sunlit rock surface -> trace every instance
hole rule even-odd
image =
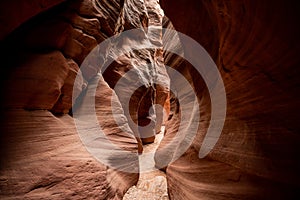
[[[3,64],[1,68],[1,91],[5,97],[1,99],[1,160],[0,199],[121,199],[129,187],[137,183],[138,178],[137,142],[129,128],[120,103],[114,92],[102,79],[95,83],[97,89],[95,95],[87,92],[89,88],[95,86],[90,84],[95,78],[101,66],[95,66],[95,69],[82,71],[79,68],[84,59],[96,45],[112,35],[121,10],[119,1],[74,1],[60,4],[52,9],[50,5],[42,9],[30,8],[29,4],[23,3],[17,6],[23,12],[14,15],[15,10],[13,4],[7,4],[6,11],[0,13],[7,17],[12,17],[4,20],[11,25],[1,32],[1,53]],[[83,112],[89,107],[81,107],[85,98],[90,98],[96,100],[95,108],[98,122],[107,137],[117,146],[133,154],[132,162],[123,163],[123,167],[137,168],[133,173],[102,164],[89,153],[81,141],[72,117],[74,109]],[[113,162],[119,159],[118,155],[110,155],[109,159]],[[118,111],[112,116],[112,106]],[[119,129],[120,122],[127,130]],[[89,112],[85,119],[89,119]],[[28,21],[33,15],[37,15]],[[40,7],[44,4],[40,2]]]
[[[129,186],[136,182],[138,176],[133,174],[122,174],[101,164],[92,157],[86,150],[82,144],[76,131],[73,119],[68,115],[57,117],[48,112],[43,110],[31,111],[17,109],[2,113],[2,117],[6,118],[1,125],[1,167],[0,178],[1,189],[0,195],[1,199],[102,199],[121,199]]]
[[[164,106],[169,119],[166,123],[166,133],[155,156],[156,166],[166,170],[169,199],[299,199],[299,129],[299,57],[299,28],[297,2],[277,0],[271,2],[255,0],[249,1],[244,0],[236,1],[215,0],[207,1],[161,0],[162,10],[156,0],[106,0],[44,1],[40,0],[28,1],[13,0],[0,2],[1,78],[1,136],[0,199],[121,199],[129,187],[137,183],[138,174],[122,172],[99,162],[85,149],[77,133],[72,116],[74,109],[90,119],[90,107],[81,107],[90,97],[98,103],[95,107],[96,117],[106,136],[119,148],[137,154],[122,167],[138,168],[137,153],[142,151],[142,143],[152,142],[162,123]],[[226,90],[227,108],[225,124],[219,139],[211,152],[202,160],[198,155],[211,121],[212,103],[204,79],[184,57],[187,52],[197,55],[177,37],[173,37],[168,31],[161,31],[162,27],[180,31],[195,39],[206,49],[219,69]],[[191,116],[200,122],[188,151],[173,163],[168,163],[177,156],[180,145],[184,145],[186,141],[183,136],[165,151],[161,151],[175,136],[182,124],[189,130],[192,118],[180,118],[184,111],[179,108],[191,109],[193,102],[187,97],[181,106],[177,98],[185,96],[186,84],[178,79],[169,80],[175,72],[165,66],[175,69],[184,76],[197,95],[200,115],[196,117],[192,111]],[[114,58],[118,51],[102,48],[99,60],[91,60],[88,65],[80,66],[95,46],[110,37],[136,28],[140,29],[134,37],[114,44],[121,50],[132,47],[132,42],[152,44],[155,48],[129,52]],[[178,56],[161,50],[168,47],[179,50]],[[114,61],[105,71],[98,64],[105,61]],[[120,163],[113,153],[109,159],[115,167]],[[150,182],[140,187],[154,189]],[[165,187],[165,182],[155,179],[154,181]],[[92,87],[97,93],[88,93]],[[111,106],[118,111],[111,113]],[[126,73],[125,82],[120,80]],[[153,107],[154,103],[161,106]],[[102,77],[98,72],[104,72]],[[125,105],[129,100],[130,106]]]
[[[167,186],[167,182],[166,175],[163,171],[156,169],[155,170],[146,172],[144,171],[140,173],[139,181],[138,181],[137,185],[131,187],[126,193],[123,198],[123,200],[136,200],[140,199],[149,200],[169,200]],[[148,144],[144,146],[144,153],[146,153],[155,152],[160,142],[163,137],[164,127],[162,127],[161,133],[157,134],[154,143]],[[141,163],[140,167],[142,168],[146,165],[150,165],[154,166],[154,159],[152,158],[148,160],[142,159],[146,163]]]
[[[113,60],[112,64],[104,71],[104,78],[115,91],[119,98],[124,109],[125,114],[129,120],[129,124],[135,135],[138,139],[140,143],[149,143],[153,142],[155,138],[155,134],[159,132],[163,121],[163,112],[162,107],[164,107],[169,91],[169,78],[164,65],[162,45],[162,23],[163,13],[157,1],[153,0],[139,1],[128,0],[124,2],[116,30],[116,34],[120,34],[124,31],[133,31],[121,36],[121,39],[113,43],[114,48],[108,53],[108,60]],[[159,104],[161,107],[153,107],[154,104]],[[131,47],[136,43],[136,47]]]

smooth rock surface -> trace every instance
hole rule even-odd
[[[57,117],[46,111],[26,111],[18,109],[0,113],[7,119],[1,123],[1,151],[0,194],[1,199],[121,199],[128,187],[136,182],[138,175],[130,174],[121,174],[96,161],[86,150],[82,143],[76,131],[73,118],[67,115]]]
[[[58,100],[51,110],[53,113],[68,114],[70,110],[74,104],[74,102],[72,102],[72,98],[77,99],[80,94],[87,86],[87,82],[83,77],[81,72],[76,62],[71,59],[68,59],[67,62],[69,66],[69,69],[67,77],[65,80],[63,87],[61,88],[61,92],[60,96]],[[77,81],[75,82],[76,77]]]
[[[121,199],[129,187],[137,183],[138,175],[136,171],[128,172],[115,168],[113,164],[123,162],[118,155],[110,155],[109,160],[113,162],[109,165],[105,165],[88,152],[80,138],[72,117],[66,113],[73,114],[71,107],[84,110],[88,108],[80,108],[81,104],[76,104],[84,97],[88,87],[92,87],[89,82],[95,77],[96,73],[84,74],[79,69],[81,63],[85,57],[97,44],[113,34],[113,30],[120,11],[119,1],[100,2],[96,1],[74,1],[60,5],[28,21],[1,42],[1,57],[4,63],[1,69],[1,74],[4,78],[1,82],[1,92],[6,95],[1,100],[1,124],[0,128],[1,140],[0,199]],[[99,122],[106,135],[113,143],[124,151],[128,151],[136,156],[131,161],[122,165],[138,169],[137,150],[137,143],[129,128],[125,131],[119,127],[120,122],[124,128],[128,125],[118,98],[103,80],[99,85],[100,89],[91,98],[97,101],[96,109]],[[37,15],[45,9],[36,10],[33,6],[27,13],[16,16],[16,23],[11,25],[12,30],[30,18],[32,14]],[[18,4],[20,9],[28,9],[28,4]],[[15,10],[16,6],[8,6],[6,11]],[[116,116],[112,116],[112,105],[116,112]],[[9,17],[8,12],[1,12],[5,17]],[[45,4],[40,0],[40,5]],[[118,125],[114,117],[118,119]],[[22,20],[17,18],[23,16]],[[100,66],[96,66],[98,71]],[[60,115],[51,114],[56,113]]]
[[[73,98],[76,102],[76,108],[84,114],[91,115],[89,106],[82,108],[80,102],[90,97],[98,102],[94,110],[107,138],[120,148],[135,153],[142,152],[141,134],[146,134],[145,143],[152,142],[162,123],[164,106],[169,120],[165,122],[167,130],[155,156],[155,165],[166,170],[168,191],[172,199],[299,199],[300,138],[299,91],[299,15],[297,2],[278,0],[271,1],[245,0],[234,1],[222,0],[201,1],[193,0],[160,0],[165,16],[156,0],[82,0],[68,1],[56,0],[51,2],[40,0],[27,1],[13,0],[0,2],[1,81],[1,136],[0,199],[121,199],[129,187],[137,183],[138,175],[117,170],[96,161],[84,148],[76,132],[73,118],[65,113],[72,114]],[[206,49],[217,66],[225,86],[227,102],[226,120],[221,136],[211,152],[203,159],[197,158],[210,124],[223,119],[211,119],[213,109],[210,95],[204,79],[184,57],[189,53],[197,59],[198,52],[194,52],[177,37],[171,37],[170,32],[161,31],[162,27],[178,30],[193,38]],[[81,66],[84,59],[97,44],[112,36],[136,28],[142,28],[133,37],[116,44],[128,49],[135,42],[148,42],[157,48],[130,52],[115,58],[116,53],[106,48],[100,50],[101,60],[92,60],[89,65]],[[182,79],[170,80],[175,71],[165,69],[166,64],[181,73],[195,91],[199,104],[200,117],[191,112],[191,117],[181,118],[184,111],[180,108],[192,108],[193,104]],[[155,183],[165,189],[165,182],[160,178],[146,178],[144,183],[137,186],[141,189],[147,188],[161,196],[161,188],[156,188]],[[184,135],[196,130],[196,138],[181,137],[165,151],[160,151],[172,141],[181,125],[188,129]],[[169,162],[179,154],[177,150],[191,140],[190,149],[174,163]],[[104,74],[104,79],[95,80],[105,60],[114,61]],[[180,51],[178,55],[161,51],[165,44]],[[120,79],[133,68],[133,72],[124,83],[115,88]],[[81,77],[72,95],[71,86],[77,73]],[[109,157],[114,167],[122,163],[115,154]],[[137,167],[136,156],[125,167]],[[194,119],[199,120],[199,128],[190,127]],[[97,90],[95,94],[87,93],[91,87]],[[181,105],[178,100],[178,95],[185,98]],[[149,126],[139,130],[136,125]],[[63,114],[56,117],[50,112]],[[126,105],[127,100],[131,101],[130,106]],[[153,107],[157,102],[161,107]],[[112,106],[117,110],[111,113]],[[138,193],[132,193],[137,199]],[[150,26],[158,27],[152,30]]]
[[[225,199],[271,199],[293,199],[299,195],[299,191],[297,191],[297,187],[276,182],[243,172],[243,171],[224,163],[209,159],[210,158],[198,159],[198,152],[192,149],[182,157],[176,161],[167,168],[167,177],[170,199]]]
[[[191,65],[170,54],[165,54],[165,60],[174,68],[179,70],[196,90],[200,105],[200,125],[195,139],[192,146],[193,151],[189,151],[186,155],[167,167],[168,186],[171,199],[263,199],[268,198],[272,199],[291,198],[289,194],[299,195],[299,171],[300,161],[298,157],[300,140],[298,119],[299,115],[299,95],[298,91],[299,79],[298,80],[300,58],[296,55],[299,50],[299,32],[298,21],[299,15],[292,2],[276,1],[271,2],[253,1],[175,1],[162,0],[161,3],[166,15],[172,22],[176,30],[181,31],[199,42],[209,53],[217,65],[224,82],[227,101],[227,111],[225,124],[221,135],[216,145],[207,157],[203,160],[196,158],[198,154],[211,119],[211,104],[209,94],[201,76],[195,71]],[[177,132],[180,125],[180,106],[174,98],[171,102],[171,110],[172,118],[167,123],[167,132],[158,150],[162,148],[172,140]],[[231,181],[226,179],[221,181],[222,177],[219,173],[222,168],[226,169],[224,175],[233,176],[230,171],[235,170],[245,173],[252,177],[234,187],[229,186]],[[173,147],[167,155],[157,152],[156,159],[158,166],[172,158],[177,148]],[[212,190],[221,191],[228,183],[228,187],[224,192],[212,194]],[[227,164],[229,168],[224,166],[214,167],[219,162]],[[215,178],[218,186],[214,190],[212,185]],[[205,182],[203,172],[210,176]],[[209,172],[202,168],[211,166]],[[257,184],[259,189],[250,189]],[[193,53],[187,48],[185,52]],[[252,191],[247,191],[243,187],[247,188]],[[189,157],[196,160],[192,162]],[[208,162],[208,158],[213,160]],[[178,90],[182,91],[179,86]]]
[[[64,0],[44,1],[40,0],[26,1],[13,0],[11,1],[1,1],[0,8],[1,18],[0,18],[3,24],[1,24],[1,29],[0,40],[4,39],[6,36],[23,23],[34,16],[42,12],[47,10],[60,3],[64,2]]]
[[[4,85],[8,88],[5,88],[5,104],[1,106],[16,108],[35,109],[51,109],[58,100],[61,94],[61,90],[63,86],[69,72],[69,67],[65,58],[60,51],[54,51],[49,53],[41,54],[28,54],[18,61],[22,63],[18,67],[13,69],[13,70],[6,79]]]

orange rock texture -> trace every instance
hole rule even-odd
[[[217,143],[211,152],[203,159],[198,158],[199,151],[211,120],[211,104],[209,94],[201,76],[196,76],[192,66],[178,58],[166,53],[165,61],[171,66],[180,70],[194,87],[197,92],[200,103],[200,124],[197,134],[189,151],[182,157],[166,168],[170,197],[172,199],[292,199],[293,195],[298,197],[300,161],[298,157],[300,140],[299,133],[299,76],[299,31],[298,22],[299,14],[293,1],[217,1],[176,1],[162,0],[161,4],[166,16],[170,19],[175,29],[188,35],[201,44],[208,52],[218,67],[225,85],[227,104],[226,118],[223,130]],[[167,123],[167,133],[161,144],[161,148],[171,141],[178,129],[180,120],[180,112],[176,112],[179,107],[174,99],[172,112],[174,117]],[[162,153],[156,152],[157,165],[161,166],[164,161]],[[164,26],[170,26],[167,19]]]
[[[0,132],[0,199],[122,199],[128,188],[137,183],[138,171],[128,172],[115,167],[139,170],[138,153],[143,153],[143,144],[152,143],[164,122],[166,126],[166,133],[155,155],[156,166],[166,171],[169,198],[174,200],[219,199],[299,199],[300,137],[299,91],[300,75],[299,10],[296,1],[228,0],[106,0],[42,1],[5,0],[0,2],[0,38],[1,74],[0,87],[2,95],[0,102],[1,115]],[[206,136],[210,125],[223,120],[220,116],[212,117],[216,109],[211,98],[219,95],[211,95],[205,79],[184,56],[190,54],[195,60],[199,60],[191,45],[185,43],[182,36],[175,36],[163,28],[179,31],[192,38],[204,47],[216,65],[223,82],[226,95],[226,113],[224,126],[217,142],[203,159],[199,154],[201,148],[206,147]],[[129,162],[123,163],[118,153],[108,155],[109,164],[101,163],[92,155],[90,150],[99,148],[95,143],[83,144],[76,122],[77,113],[89,121],[95,119],[105,135],[96,139],[104,144],[107,137],[117,148],[133,153]],[[89,54],[96,46],[112,36],[117,36],[134,29],[138,29],[137,33],[112,42],[98,51],[99,55]],[[196,94],[199,112],[195,112],[193,99],[187,92],[187,82]],[[118,54],[123,50],[131,48],[135,44],[147,44],[153,47]],[[182,156],[179,150],[183,145],[189,145]],[[86,134],[93,132],[94,126],[85,129]],[[176,73],[181,74],[184,79],[174,79]],[[110,150],[108,145],[103,145],[103,152]],[[196,131],[195,137],[190,137],[189,131]],[[106,62],[112,62],[106,69],[102,68]],[[178,55],[165,49],[178,50]],[[200,124],[196,127],[191,126],[195,122]],[[184,116],[187,109],[190,115]],[[86,61],[88,54],[91,59]]]
[[[137,183],[138,177],[138,154],[143,152],[142,143],[150,143],[154,141],[155,135],[160,129],[163,122],[163,107],[168,96],[169,79],[164,67],[162,45],[162,25],[163,13],[157,1],[119,1],[78,0],[74,1],[56,1],[49,3],[42,1],[23,2],[17,1],[5,1],[1,2],[1,40],[1,56],[3,63],[1,70],[1,91],[5,97],[1,99],[1,199],[38,199],[42,198],[59,199],[121,199],[129,187]],[[141,29],[141,42],[149,42],[157,47],[153,50],[147,49],[116,58],[111,56],[114,52],[109,49],[100,49],[101,54],[90,60],[83,62],[96,46],[110,37],[135,28]],[[104,133],[103,137],[98,137],[95,143],[82,143],[84,136],[77,134],[80,127],[77,123],[83,116],[87,122],[95,119],[91,111],[95,111],[97,123]],[[101,163],[98,157],[93,157],[90,153],[90,149],[111,150],[106,145],[107,139],[120,149],[119,153],[111,153],[104,158],[110,163]],[[118,82],[118,75],[131,69],[137,70],[125,87],[113,88]],[[99,74],[104,60],[117,60],[104,72],[104,78]],[[122,160],[122,150],[131,153],[130,162]],[[85,134],[93,132],[95,127],[84,127]],[[147,30],[148,25],[160,27],[157,31]],[[131,100],[127,111],[124,99]],[[129,46],[128,42],[119,42],[119,46]],[[135,87],[135,83],[141,83],[143,87]],[[157,103],[162,107],[153,107]]]
[[[99,125],[107,136],[116,146],[133,153],[132,162],[125,163],[124,167],[138,167],[138,146],[131,130],[125,131],[118,126],[129,127],[120,103],[114,92],[102,78],[98,80],[95,94],[89,94],[89,89],[96,86],[91,83],[96,75],[95,71],[80,70],[80,66],[85,58],[98,43],[113,35],[121,9],[119,1],[102,2],[94,1],[83,1],[65,2],[53,7],[44,1],[25,2],[15,1],[12,2],[1,2],[1,18],[5,23],[1,25],[1,50],[3,61],[1,72],[1,91],[5,97],[1,99],[1,168],[0,199],[7,199],[121,199],[130,186],[136,184],[139,176],[138,171],[128,172],[114,168],[114,166],[107,166],[95,159],[86,149],[77,133],[75,122],[72,116],[74,109],[84,114],[90,107],[81,107],[81,103],[88,99],[94,99],[96,103],[95,109]],[[108,159],[114,161],[116,155],[112,155]],[[112,114],[112,104],[117,112]],[[23,10],[19,13],[15,8]]]

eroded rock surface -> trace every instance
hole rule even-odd
[[[95,78],[97,71],[88,71],[82,72],[79,68],[84,59],[97,44],[112,35],[120,10],[119,1],[75,1],[62,4],[44,13],[40,13],[43,9],[32,10],[15,16],[16,23],[11,25],[12,30],[34,15],[38,16],[24,24],[0,42],[3,61],[1,72],[4,78],[1,82],[1,92],[6,95],[1,100],[1,170],[0,193],[1,199],[121,199],[129,187],[137,183],[138,177],[137,143],[129,128],[120,103],[114,92],[102,79],[94,84],[90,84]],[[86,97],[96,100],[96,114],[98,122],[107,137],[117,146],[133,154],[132,162],[123,163],[124,168],[137,168],[133,173],[115,168],[113,164],[109,166],[101,163],[86,150],[77,132],[74,120],[71,116],[74,109],[80,110],[84,113],[90,107],[82,107],[82,102]],[[114,162],[121,158],[114,154],[107,158]],[[89,88],[96,86],[96,94],[88,93]],[[18,8],[27,9],[28,5],[20,4]],[[112,116],[112,106],[118,111]],[[120,122],[126,129],[119,129]],[[14,7],[7,6],[7,10],[13,10]],[[46,11],[51,7],[45,7]]]
[[[137,181],[138,174],[121,174],[101,164],[88,152],[82,144],[76,131],[73,119],[68,115],[57,117],[47,111],[28,111],[17,109],[2,114],[7,120],[1,122],[1,150],[0,195],[1,199],[82,199],[86,198],[91,199],[121,199],[128,187]]]
[[[38,0],[34,0],[29,2],[27,1],[21,1],[15,0],[13,1],[1,1],[0,7],[1,19],[1,20],[3,24],[1,24],[1,31],[0,40],[1,40],[19,26],[23,23],[25,22],[32,17],[42,12],[47,10],[52,7],[61,3],[65,1],[63,0],[46,1]]]
[[[246,0],[235,1],[215,0],[208,1],[160,0],[166,15],[165,17],[156,0],[109,0],[44,1],[40,0],[28,1],[13,0],[0,2],[1,17],[1,91],[4,96],[1,100],[1,138],[0,199],[85,199],[121,199],[129,187],[137,183],[138,177],[137,173],[126,173],[100,163],[91,156],[80,141],[72,116],[72,106],[89,120],[91,107],[80,107],[91,98],[97,101],[96,118],[103,129],[106,137],[121,149],[136,153],[136,157],[122,167],[137,168],[137,151],[142,152],[142,143],[153,142],[154,136],[160,129],[163,116],[162,107],[166,108],[168,114],[167,131],[155,156],[156,165],[165,169],[170,199],[285,199],[299,196],[299,122],[299,57],[299,36],[297,4],[293,2]],[[227,102],[226,120],[221,136],[211,152],[203,159],[199,159],[198,154],[211,121],[212,103],[205,82],[190,63],[183,59],[184,53],[196,54],[177,37],[172,37],[168,31],[161,31],[162,27],[178,30],[193,38],[206,49],[218,67],[225,86]],[[188,128],[192,121],[189,117],[181,120],[182,108],[178,101],[178,96],[185,97],[185,85],[174,79],[169,87],[169,78],[173,71],[164,69],[166,64],[181,73],[195,90],[199,102],[200,122],[196,135],[188,151],[173,163],[169,163],[177,154],[178,147],[186,142],[185,137],[179,140],[166,151],[160,151],[175,137],[181,122]],[[114,58],[117,53],[106,48],[100,49],[100,58],[93,59],[79,69],[86,57],[96,45],[111,36],[139,27],[133,38],[112,44],[128,50],[132,43],[151,44],[156,48],[129,52]],[[101,77],[97,74],[101,69],[100,62],[114,60]],[[164,44],[180,50],[178,55],[163,51]],[[124,83],[118,85],[120,79],[132,69]],[[115,161],[119,155],[109,155],[109,161]],[[192,102],[185,98],[187,108],[192,108]],[[72,88],[76,75],[79,81]],[[175,85],[175,90],[169,94],[170,87]],[[149,126],[139,130],[136,125]],[[160,178],[154,182],[165,184]],[[96,90],[95,94],[89,93],[91,88]],[[146,185],[139,185],[147,187],[152,183],[145,181]],[[155,103],[161,106],[150,109]],[[138,138],[144,134],[144,142]],[[118,112],[112,113],[113,106]],[[118,161],[114,165],[122,164]],[[129,101],[131,106],[125,104]]]
[[[115,48],[108,53],[108,60],[113,60],[112,64],[104,71],[104,78],[112,88],[114,88],[119,98],[124,109],[125,114],[129,120],[129,124],[135,135],[138,139],[140,143],[150,143],[154,141],[156,133],[160,131],[163,119],[163,112],[161,108],[152,106],[157,103],[163,108],[169,93],[169,78],[165,68],[163,60],[162,39],[162,23],[163,13],[157,1],[153,0],[139,1],[133,1],[129,0],[124,2],[119,22],[115,32],[119,34],[123,31],[135,31],[121,36],[123,38],[112,44]],[[136,49],[131,49],[133,44],[138,44]]]
[[[140,199],[149,200],[167,200],[169,199],[168,195],[166,175],[164,172],[153,168],[155,170],[151,171],[142,171],[140,174],[139,180],[137,184],[137,185],[131,187],[126,193],[123,198],[123,200],[136,200]],[[144,153],[146,153],[155,152],[160,142],[163,137],[164,131],[164,127],[162,127],[161,133],[157,134],[154,143],[148,144],[144,146]],[[154,167],[155,163],[153,158],[152,158],[148,160],[142,158],[142,160],[140,157],[140,167],[143,168],[143,165],[151,165]]]
[[[299,59],[296,54],[299,50],[299,28],[294,25],[298,23],[298,14],[292,2],[275,1],[271,3],[259,1],[175,1],[162,0],[162,7],[176,29],[196,39],[209,53],[217,65],[224,82],[227,100],[227,111],[225,125],[217,144],[206,158],[201,160],[198,156],[205,135],[211,119],[211,104],[209,94],[203,80],[190,65],[178,57],[166,54],[166,60],[173,67],[180,70],[197,91],[200,104],[200,125],[191,150],[177,161],[167,167],[168,185],[171,199],[269,199],[293,198],[288,194],[298,195],[300,162],[297,157],[300,143],[298,118],[299,102],[298,88],[299,82]],[[172,117],[167,124],[167,132],[161,144],[160,150],[174,138],[180,125],[180,105],[171,97],[171,111]],[[157,152],[156,159],[158,167],[176,152],[175,148],[166,155]],[[236,173],[240,174],[242,178],[234,178]],[[183,51],[190,53],[188,48]]]
[[[1,50],[4,65],[1,72],[5,77],[1,85],[5,97],[1,101],[1,145],[1,199],[38,199],[42,198],[59,199],[121,199],[128,188],[137,182],[139,167],[137,151],[142,152],[141,135],[146,134],[142,139],[144,143],[153,142],[156,133],[160,131],[163,120],[163,110],[169,91],[169,80],[164,64],[162,46],[162,23],[163,13],[157,1],[119,1],[78,0],[74,1],[57,1],[50,3],[35,1],[31,3],[23,2],[17,7],[23,11],[15,15],[16,4],[20,1],[2,2],[1,12],[4,23],[1,38]],[[85,62],[86,58],[97,45],[112,36],[136,28],[140,31],[135,39],[112,44],[101,49],[96,56]],[[129,52],[116,58],[113,50],[108,49],[113,45],[128,47],[133,41],[152,44],[155,48]],[[125,87],[114,88],[118,81],[119,75],[131,69],[136,71]],[[84,138],[93,132],[97,132],[98,123],[105,135],[99,135],[94,142],[85,143]],[[105,156],[107,162],[101,163],[102,151],[110,151],[107,140],[120,149]],[[105,61],[111,59],[116,60],[103,77],[99,74]],[[131,158],[124,163],[122,156],[124,151],[131,152]],[[96,116],[97,124],[91,126],[89,122]],[[133,87],[132,92],[127,88],[135,85],[140,82],[142,87]],[[130,107],[124,103],[125,98],[130,100]],[[149,125],[141,130],[136,125],[144,126]],[[156,103],[162,106],[153,108]],[[84,128],[78,124],[83,121]],[[77,131],[83,131],[79,136]],[[126,112],[126,107],[131,110]],[[93,152],[94,157],[89,153]]]

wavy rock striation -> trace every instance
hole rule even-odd
[[[115,89],[117,95],[118,95],[126,115],[129,120],[129,124],[135,135],[138,139],[140,143],[150,143],[154,141],[156,133],[160,131],[163,120],[163,110],[169,91],[169,78],[165,68],[163,60],[162,41],[162,23],[163,13],[157,1],[150,0],[142,1],[128,1],[124,2],[123,9],[121,13],[119,23],[117,24],[116,33],[119,34],[123,31],[132,31],[125,35],[121,39],[111,45],[117,48],[108,53],[108,60],[113,60],[111,65],[104,71],[104,77],[110,86]],[[142,50],[130,49],[133,44],[144,47]],[[155,107],[154,104],[161,105]],[[132,50],[128,52],[125,51]]]
[[[1,82],[1,91],[6,95],[1,101],[1,170],[0,193],[1,199],[38,199],[42,198],[59,199],[121,199],[128,188],[137,183],[139,167],[137,152],[142,153],[142,143],[153,142],[156,133],[160,131],[163,120],[163,108],[169,93],[169,78],[164,65],[162,45],[162,25],[163,13],[157,1],[152,0],[140,1],[127,0],[123,1],[114,0],[110,1],[89,0],[61,1],[49,3],[42,1],[25,2],[15,1],[1,3],[1,19],[5,23],[1,25],[1,51],[4,64],[0,71],[5,77]],[[106,47],[99,50],[98,54],[91,53],[99,43],[114,35],[120,35],[126,30],[138,29],[138,34],[118,41],[110,41]],[[124,50],[131,46],[131,41],[153,46],[139,51],[135,50],[118,55],[116,51]],[[90,122],[96,118],[96,120],[104,134],[97,137],[94,141],[85,143],[85,139],[99,130],[94,125],[90,126]],[[119,84],[119,80],[129,69],[133,72],[127,80],[126,85]],[[109,140],[119,150],[107,154],[103,152],[110,152]],[[125,151],[131,152],[131,157],[125,161],[121,159]],[[112,60],[113,62],[106,70],[102,68],[105,63]],[[16,14],[16,6],[23,11]],[[103,77],[99,72],[105,73]],[[120,48],[110,48],[116,46]]]
[[[272,3],[259,1],[175,1],[161,0],[162,7],[176,29],[186,34],[199,42],[209,53],[217,65],[223,79],[226,91],[227,103],[227,113],[223,131],[217,143],[211,152],[203,159],[199,159],[198,155],[210,123],[212,106],[210,97],[203,79],[195,71],[192,66],[179,57],[166,52],[165,57],[165,62],[182,73],[197,92],[200,105],[200,124],[197,134],[189,151],[176,161],[166,168],[170,199],[274,199],[291,198],[298,195],[299,179],[298,171],[300,164],[298,157],[300,140],[298,119],[299,115],[299,95],[297,91],[299,81],[298,77],[299,73],[297,52],[299,52],[299,28],[295,26],[299,17],[297,12],[292,2],[274,1]],[[163,149],[175,136],[180,126],[180,106],[175,97],[171,95],[171,111],[172,117],[167,123],[167,132],[159,148]],[[162,166],[176,154],[176,147],[166,153],[156,152],[156,166]],[[164,26],[171,26],[167,19]],[[189,53],[189,48],[183,50]],[[179,87],[178,91],[185,89]]]
[[[132,134],[120,103],[113,90],[100,78],[95,84],[95,77],[101,66],[95,66],[86,71],[79,68],[85,58],[96,45],[114,34],[114,29],[121,11],[120,1],[93,1],[77,0],[63,3],[50,9],[51,5],[41,8],[33,7],[26,12],[18,13],[21,15],[10,15],[9,10],[14,11],[15,6],[11,6],[13,2],[6,5],[7,11],[2,13],[10,26],[2,32],[5,37],[1,42],[1,49],[4,66],[2,66],[1,73],[5,77],[1,82],[1,90],[5,96],[1,101],[1,170],[0,193],[1,199],[39,199],[43,198],[56,199],[121,199],[130,186],[137,183],[138,177],[137,142]],[[98,122],[105,134],[114,144],[122,149],[133,153],[134,157],[129,162],[122,165],[126,168],[137,168],[133,173],[115,168],[113,164],[107,166],[99,162],[86,150],[77,134],[77,130],[72,117],[72,108],[84,114],[90,107],[82,107],[82,102],[92,99],[96,101],[95,109]],[[17,7],[24,10],[31,5],[24,2]],[[112,162],[119,159],[118,155],[113,154],[108,157]],[[89,93],[89,89],[96,86],[95,94]],[[120,123],[128,129],[119,129]],[[112,106],[119,112],[112,113]],[[88,111],[85,119],[89,119],[90,114]],[[36,16],[25,23],[23,23],[34,15]],[[34,1],[42,6],[43,2]]]
[[[168,116],[165,135],[155,155],[156,166],[166,170],[169,199],[291,199],[299,195],[299,129],[299,67],[299,42],[298,13],[296,3],[277,0],[271,2],[255,0],[249,1],[243,0],[237,1],[215,0],[208,1],[160,0],[166,16],[156,0],[105,0],[45,1],[41,0],[27,1],[12,0],[0,2],[1,52],[1,92],[5,95],[1,99],[1,122],[0,199],[121,199],[129,187],[137,183],[138,174],[126,172],[113,168],[117,166],[126,169],[139,169],[137,153],[142,153],[142,143],[152,143],[163,122],[164,107]],[[205,137],[210,125],[223,119],[219,116],[212,118],[215,107],[204,79],[184,57],[189,54],[198,60],[197,53],[184,42],[183,37],[173,36],[170,31],[162,30],[163,27],[183,32],[201,44],[208,52],[216,64],[224,83],[227,101],[226,121],[218,142],[205,158],[199,159],[199,150],[207,146]],[[98,162],[84,147],[78,135],[72,114],[80,113],[83,118],[92,120],[91,110],[96,112],[96,119],[105,135],[96,139],[102,144],[109,139],[120,151],[115,154],[110,154],[105,158],[111,162],[108,166]],[[97,45],[113,35],[118,35],[134,29],[138,29],[131,35],[112,41],[102,48],[85,63],[85,59]],[[186,79],[196,94],[199,112],[190,112],[187,118],[185,112],[195,107],[192,96],[186,93]],[[119,160],[124,149],[134,155],[126,164]],[[89,147],[102,151],[109,150],[108,146],[90,142]],[[190,142],[189,149],[181,156],[179,150]],[[136,44],[146,48],[126,52]],[[174,79],[176,73],[173,69],[182,74],[185,79]],[[178,55],[162,50],[167,48],[178,50]],[[87,127],[86,133],[92,133],[95,127]],[[197,131],[194,138],[189,136],[189,131]],[[108,62],[112,62],[105,70],[102,65]],[[197,128],[191,126],[195,121],[200,123]],[[177,135],[178,129],[183,134]],[[91,104],[95,99],[96,105]]]

